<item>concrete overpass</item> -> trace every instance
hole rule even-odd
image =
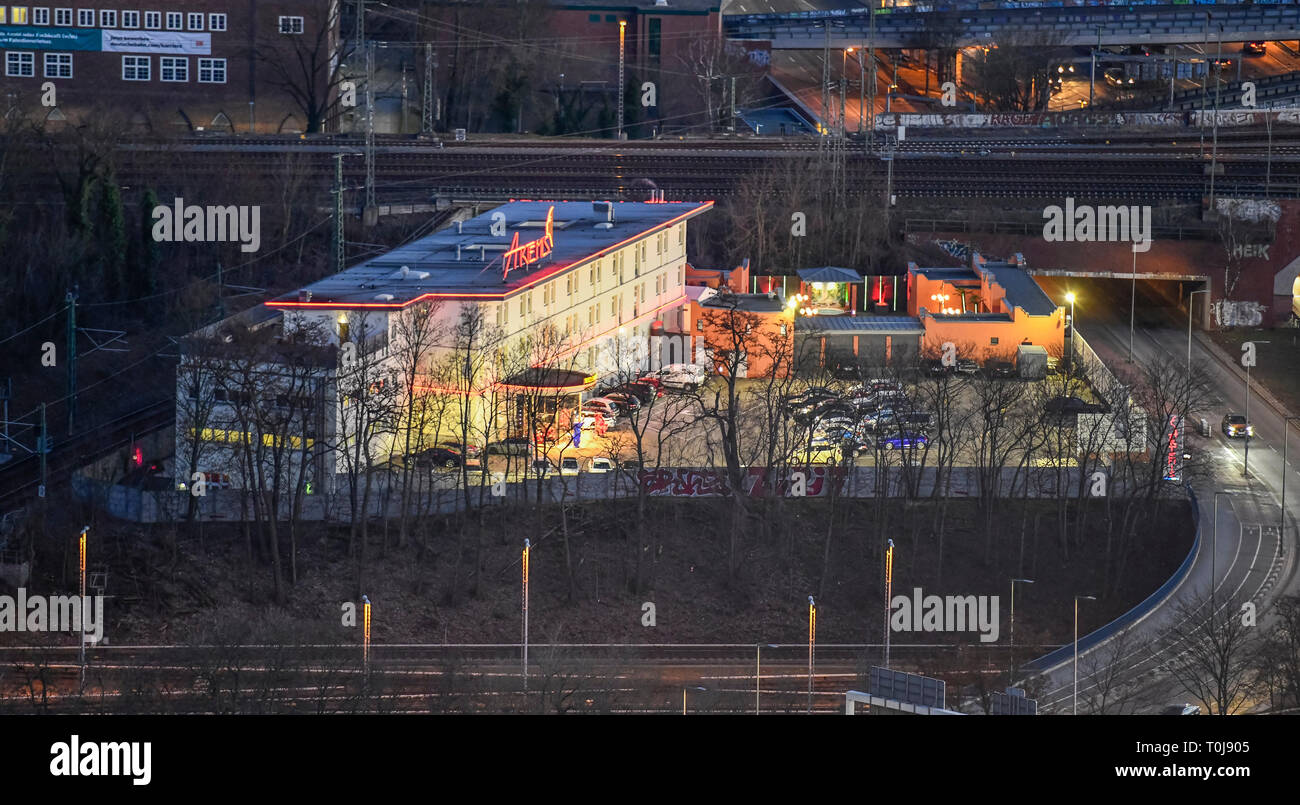
[[[985,45],[1013,36],[1027,44],[1075,45],[1193,44],[1217,41],[1221,24],[1223,41],[1290,40],[1300,39],[1300,6],[1277,4],[1226,5],[1160,5],[971,9],[928,11],[884,8],[875,14],[874,44],[881,48],[925,48]],[[821,49],[826,45],[828,29],[831,48],[859,47],[873,40],[868,12],[843,10],[725,16],[723,25],[730,39],[769,40],[773,49]]]

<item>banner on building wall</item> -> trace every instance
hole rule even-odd
[[[211,51],[211,40],[210,35],[170,32],[102,30],[102,48],[103,52],[176,54],[181,55],[209,55]]]
[[[126,53],[193,55],[209,55],[211,51],[211,37],[205,33],[188,33],[157,31],[136,31],[58,28],[25,26],[0,26],[0,49],[15,49],[66,51],[96,51]]]
[[[61,51],[96,51],[100,49],[101,43],[100,31],[93,29],[63,29],[41,28],[29,26],[0,26],[0,49],[56,50]]]

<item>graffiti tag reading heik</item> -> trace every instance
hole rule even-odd
[[[1146,253],[1151,247],[1151,237],[1152,231],[1150,206],[1105,206],[1075,205],[1073,197],[1068,197],[1064,208],[1054,205],[1046,207],[1043,212],[1045,223],[1043,229],[1044,240],[1051,242],[1133,242],[1133,251]]]
[[[922,588],[914,588],[913,596],[897,595],[890,602],[890,625],[893,632],[980,632],[980,642],[996,642],[999,632],[999,596],[951,596],[923,595]]]

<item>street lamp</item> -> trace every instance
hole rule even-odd
[[[1250,385],[1250,369],[1254,361],[1244,367],[1246,371],[1245,376],[1245,407],[1244,416],[1246,420],[1246,429],[1243,468],[1243,476],[1248,476],[1249,445],[1252,438],[1252,428],[1249,417]],[[1254,341],[1252,342],[1243,342],[1249,344],[1266,344],[1270,341]]]
[[[1135,323],[1135,302],[1136,280],[1136,258],[1138,251],[1138,242],[1133,242],[1132,247],[1131,295],[1130,302],[1130,328],[1129,351],[1128,361],[1132,364],[1133,358],[1134,337]]]
[[[523,689],[527,692],[528,674],[529,593],[530,552],[531,548],[529,540],[526,538],[522,555],[522,604],[523,636],[522,656],[523,668]]]
[[[808,599],[809,608],[808,635],[809,642],[808,667],[808,714],[812,713],[814,669],[815,636],[816,630],[816,606],[814,598],[810,595]]]
[[[1294,416],[1288,416],[1284,418],[1284,458],[1282,470],[1281,489],[1281,508],[1279,530],[1279,535],[1280,545],[1285,533],[1285,507],[1286,485],[1286,474],[1288,467],[1287,457],[1288,451],[1289,423],[1294,420],[1300,420],[1300,417]]]
[[[1076,295],[1071,291],[1066,293],[1066,300],[1070,305],[1070,349],[1067,364],[1072,369],[1073,361],[1076,326],[1074,305],[1075,307]]]
[[[363,609],[363,672],[368,678],[369,666],[369,650],[371,635],[371,604],[366,596],[362,595]]]
[[[625,52],[625,38],[626,20],[619,20],[619,53],[618,76],[618,99],[617,122],[617,139],[621,141],[623,137],[624,111],[624,96],[625,90],[624,86]]]
[[[1223,491],[1216,491],[1214,495],[1212,539],[1211,566],[1211,617],[1213,617],[1215,612],[1215,606],[1217,582],[1217,534],[1218,512],[1218,498],[1222,495],[1230,495],[1231,493]]]
[[[683,687],[682,692],[682,714],[687,716],[687,692],[688,688]],[[694,686],[695,691],[707,692],[707,688],[702,686]]]
[[[760,702],[761,686],[761,652],[762,644],[756,644],[756,677],[755,700],[755,715],[760,714],[761,706]],[[777,644],[767,644],[769,648],[778,648]]]
[[[1073,715],[1077,715],[1078,671],[1077,665],[1078,661],[1078,602],[1081,600],[1096,600],[1095,596],[1082,596],[1076,595],[1074,598],[1074,648],[1073,671]]]
[[[885,570],[885,588],[886,592],[885,601],[884,640],[885,647],[884,660],[884,667],[889,668],[890,644],[890,602],[892,595],[892,570],[894,546],[893,540],[889,539],[886,553]]]
[[[1021,578],[1011,578],[1011,585],[1010,633],[1010,655],[1009,682],[1014,684],[1014,671],[1015,667],[1014,658],[1014,634],[1015,590],[1015,586],[1017,582],[1029,584],[1035,583],[1033,580]]]
[[[86,598],[87,538],[89,526],[84,526],[80,533],[79,540],[80,605],[81,611],[79,620],[81,633],[79,656],[80,670],[80,690],[84,692],[86,670],[85,647]]]
[[[1188,335],[1187,362],[1188,372],[1190,375],[1191,367],[1192,324],[1193,314],[1193,303],[1192,298],[1197,294],[1209,294],[1210,289],[1201,289],[1189,293],[1188,308]]]

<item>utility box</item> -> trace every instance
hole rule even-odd
[[[1048,365],[1048,354],[1046,348],[1041,345],[1018,345],[1017,356],[1017,369],[1020,379],[1039,380],[1046,377]]]

